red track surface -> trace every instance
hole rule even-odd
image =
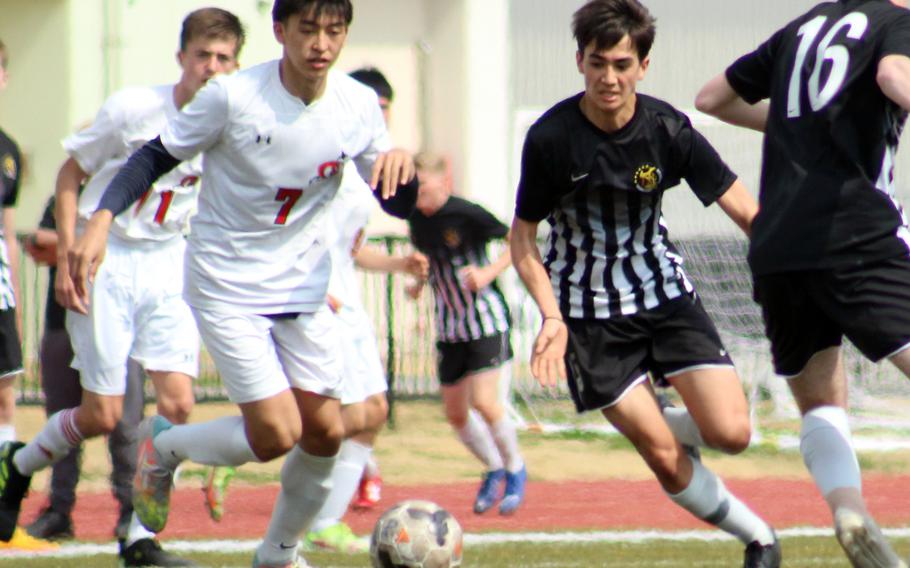
[[[530,482],[526,504],[513,518],[502,518],[493,510],[481,517],[470,512],[476,485],[467,483],[414,486],[386,486],[379,510],[363,514],[349,513],[346,519],[358,534],[368,533],[382,510],[400,500],[418,498],[435,501],[452,512],[468,532],[495,531],[534,531],[648,528],[670,530],[709,528],[669,502],[655,481],[609,481],[591,482]],[[223,538],[256,539],[264,533],[278,488],[274,485],[257,487],[237,485],[229,493],[224,521],[216,523],[209,519],[204,509],[201,490],[180,488],[172,500],[172,512],[162,538]],[[830,514],[811,482],[785,479],[728,481],[727,486],[778,529],[793,526],[830,526]],[[910,476],[866,477],[863,486],[871,511],[883,526],[910,526]],[[77,539],[110,541],[116,518],[116,503],[109,494],[80,494],[75,513]],[[34,519],[45,500],[43,495],[34,492],[25,502],[21,520],[25,524]]]

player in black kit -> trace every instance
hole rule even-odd
[[[832,511],[837,537],[854,567],[906,567],[891,548],[869,514],[861,493],[861,476],[846,415],[847,385],[839,348],[845,335],[871,360],[889,359],[906,374],[910,373],[910,232],[895,195],[893,166],[898,142],[910,105],[910,15],[904,2],[881,0],[842,0],[822,3],[790,23],[706,85],[698,95],[696,107],[727,122],[765,132],[759,211],[754,223],[748,261],[753,273],[755,298],[761,305],[777,373],[786,377],[802,414],[801,451],[811,474]]]

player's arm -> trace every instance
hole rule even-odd
[[[543,320],[541,329],[536,339],[531,359],[531,372],[542,386],[555,386],[559,379],[566,379],[566,371],[564,359],[568,336],[568,330],[562,316],[547,273],[542,261],[536,241],[538,223],[522,220],[516,216],[513,222],[511,233],[510,246],[513,263],[521,279],[540,310]]]
[[[413,211],[416,204],[417,195],[419,184],[412,155],[404,150],[394,149],[387,152],[379,153],[372,167],[369,184],[384,211],[390,215],[402,219],[407,219]]]
[[[96,210],[87,223],[82,237],[72,245],[67,257],[70,273],[76,293],[85,307],[88,299],[87,282],[94,277],[103,259],[109,230],[114,218],[135,202],[163,175],[175,168],[182,161],[169,153],[162,143],[160,137],[147,143],[133,154],[112,180],[105,191]]]
[[[64,307],[84,314],[88,312],[76,292],[69,272],[68,255],[75,240],[75,232],[79,193],[79,188],[88,175],[74,158],[70,157],[63,164],[58,172],[55,190],[55,216],[57,231],[57,264],[58,268],[54,284],[56,300]]]
[[[893,54],[884,57],[880,60],[877,69],[876,80],[881,90],[887,97],[906,111],[910,111],[910,57],[905,55]]]
[[[750,104],[743,100],[730,84],[724,72],[712,79],[701,89],[696,98],[695,103],[696,109],[731,124],[752,129],[764,133],[769,108],[767,103],[763,101],[754,104]]]
[[[510,247],[506,246],[503,251],[495,261],[486,266],[479,267],[475,266],[470,266],[466,267],[460,272],[460,276],[470,291],[477,291],[487,286],[491,283],[504,271],[512,264]],[[504,237],[508,244],[511,236],[508,234]]]
[[[355,264],[361,269],[374,272],[395,273],[407,273],[419,279],[427,279],[429,263],[426,257],[418,252],[413,252],[407,255],[391,255],[376,247],[367,245],[361,248],[354,257]]]
[[[717,199],[717,204],[732,221],[745,233],[747,237],[751,236],[751,226],[754,219],[758,212],[758,204],[743,183],[738,178],[723,195]]]

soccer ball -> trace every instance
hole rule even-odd
[[[463,536],[461,527],[453,516],[435,503],[419,500],[408,500],[397,504],[382,515],[377,522],[371,537],[370,553],[373,568],[453,568],[461,566]]]

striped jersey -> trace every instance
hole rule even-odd
[[[524,144],[516,209],[517,218],[530,222],[549,221],[550,229],[544,263],[564,317],[586,319],[609,319],[652,309],[672,299],[695,292],[683,269],[683,260],[671,243],[661,209],[663,193],[684,179],[706,207],[728,190],[736,178],[709,143],[693,128],[688,118],[669,104],[638,93],[633,118],[617,132],[604,132],[585,117],[580,108],[581,93],[555,105],[530,128]]]
[[[895,197],[894,170],[897,145],[908,114],[883,94],[875,76],[880,61],[889,55],[910,56],[910,11],[883,0],[845,0],[821,3],[782,28],[753,52],[741,57],[725,72],[730,85],[748,103],[770,98],[770,107],[764,140],[759,212],[753,224],[749,260],[754,274],[860,265],[910,254],[910,233],[905,216]]]
[[[428,257],[430,267],[429,282],[434,294],[438,340],[447,343],[472,341],[510,330],[511,318],[503,293],[495,280],[488,286],[476,292],[469,291],[460,277],[460,271],[469,266],[482,267],[490,264],[486,246],[491,240],[506,237],[508,228],[482,207],[462,198],[452,197],[436,212],[428,217],[418,210],[409,217],[410,237],[416,248]]]
[[[5,208],[15,207],[19,194],[21,174],[21,156],[18,145],[0,128],[0,207]],[[14,288],[6,243],[5,239],[0,239],[0,311],[12,309],[16,307]],[[2,218],[0,218],[0,233],[4,232]]]

